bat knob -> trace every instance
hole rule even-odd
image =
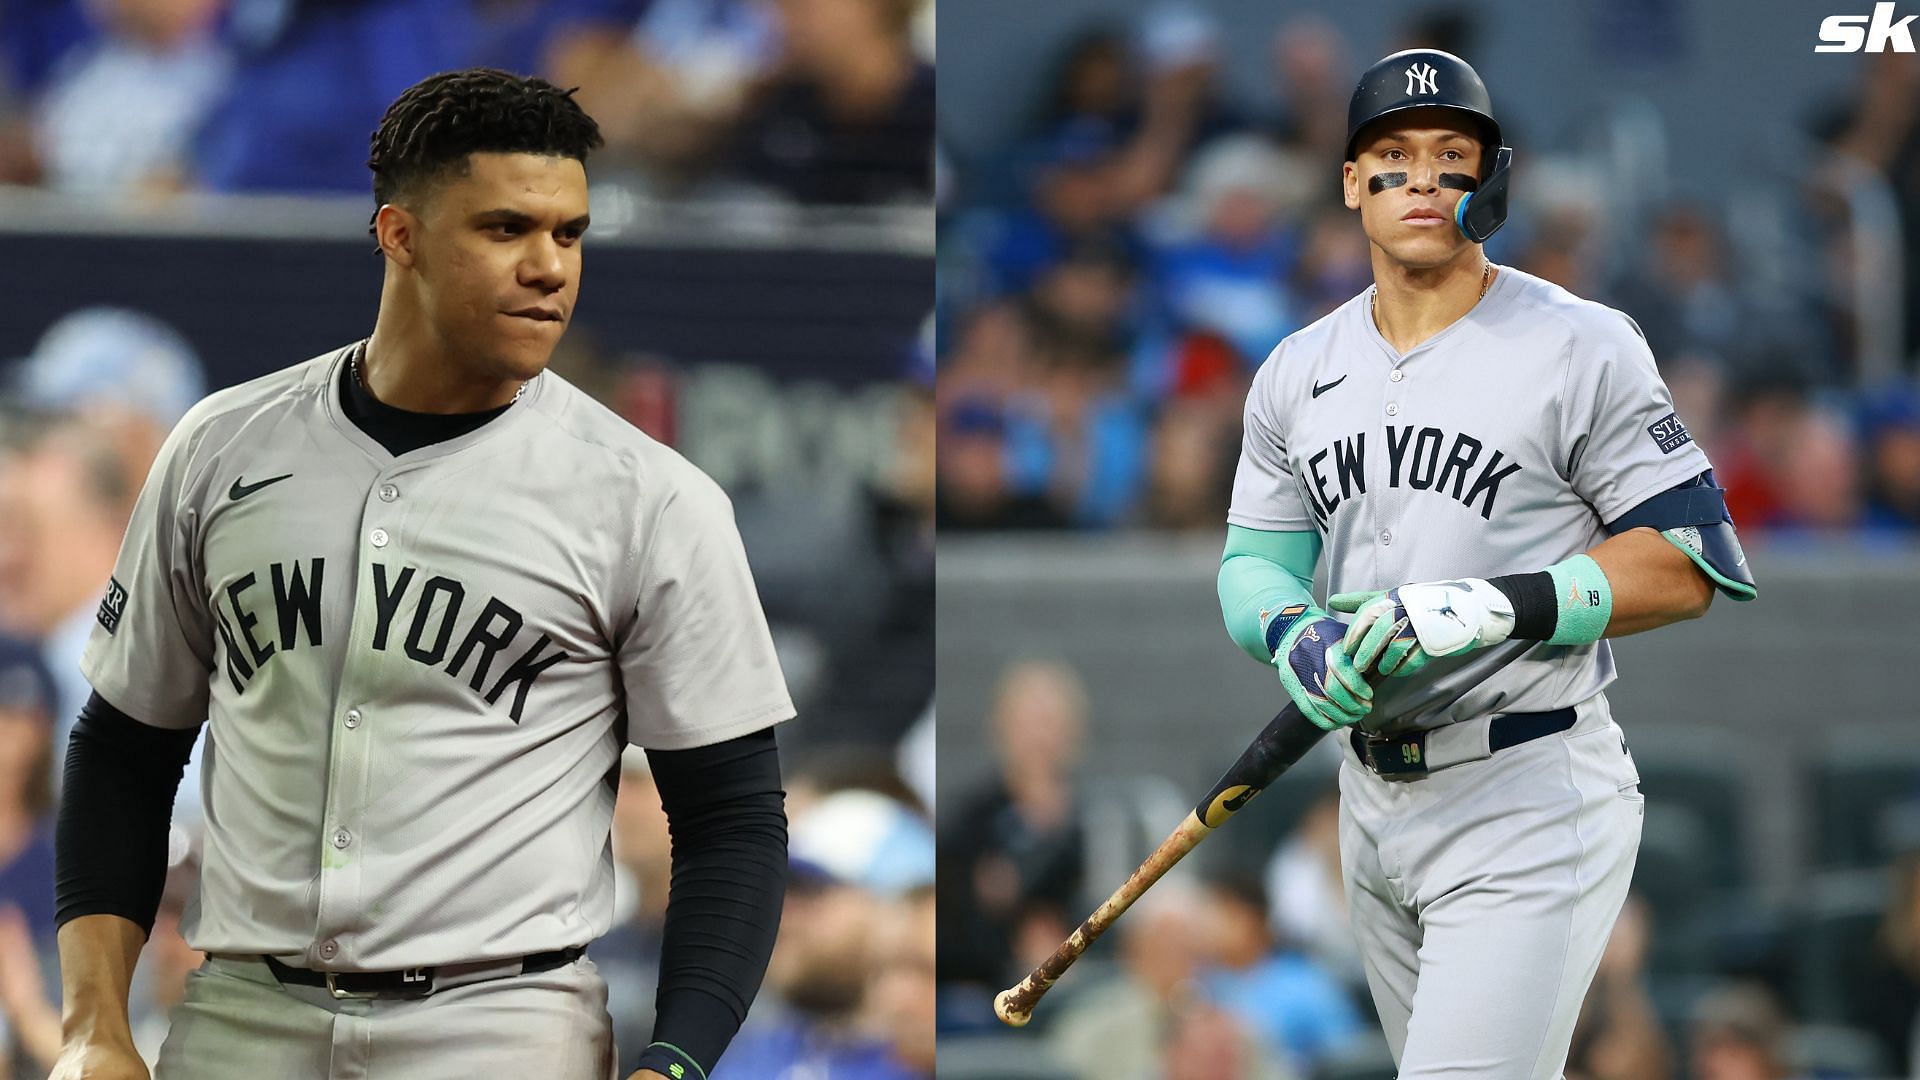
[[[995,997],[994,1008],[996,1015],[1003,1023],[1016,1028],[1025,1026],[1031,1020],[1031,1010],[1018,1010],[1012,1003],[1018,987],[1003,991]]]

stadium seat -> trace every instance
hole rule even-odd
[[[1893,1067],[1879,1041],[1870,1033],[1856,1028],[1834,1025],[1801,1025],[1790,1037],[1788,1056],[1796,1075],[1818,1077],[1824,1080],[1870,1080],[1895,1075]]]
[[[1815,875],[1807,883],[1793,932],[1795,1012],[1809,1023],[1845,1023],[1864,1012],[1858,997],[1863,987],[1871,985],[1864,973],[1870,968],[1888,893],[1888,875],[1883,871],[1831,871]]]
[[[1691,1017],[1698,1001],[1724,982],[1718,973],[1696,972],[1673,974],[1651,972],[1646,981],[1647,991],[1662,1030],[1676,1045],[1683,1045]]]
[[[1911,743],[1864,736],[1829,748],[1818,764],[1813,779],[1812,865],[1827,868],[1856,868],[1880,865],[1901,848],[1912,846],[1917,837],[1910,835],[1915,803],[1920,800],[1920,748]]]
[[[1323,1060],[1311,1075],[1313,1080],[1394,1080],[1395,1068],[1391,1053],[1383,1038],[1375,1031],[1362,1039],[1357,1039],[1344,1050]]]
[[[1689,824],[1674,828],[1685,828],[1699,834],[1689,840],[1689,857],[1697,858],[1708,882],[1730,888],[1747,883],[1741,777],[1735,765],[1678,747],[1667,748],[1634,746],[1634,758],[1641,777],[1640,789],[1647,799],[1646,833],[1650,836],[1668,819],[1685,819]]]
[[[1726,846],[1695,806],[1647,797],[1647,816],[1640,832],[1640,854],[1634,865],[1634,892],[1646,900],[1656,926],[1675,929],[1692,920],[1692,916],[1719,889],[1729,885],[1715,876],[1716,848]]]
[[[944,1080],[1074,1080],[1074,1074],[1054,1063],[1045,1053],[1045,1044],[1033,1038],[1014,1035],[988,1035],[939,1040],[937,1073]]]

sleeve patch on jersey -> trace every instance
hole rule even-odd
[[[1664,454],[1669,454],[1692,441],[1690,434],[1674,412],[1667,415],[1647,428],[1650,435]]]
[[[96,617],[100,625],[111,635],[115,632],[128,600],[128,593],[116,578],[110,578],[108,589],[99,606]]]

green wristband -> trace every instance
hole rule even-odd
[[[1609,582],[1598,563],[1583,552],[1546,568],[1546,573],[1551,577],[1554,587],[1557,616],[1553,634],[1547,640],[1548,644],[1565,645],[1593,644],[1603,638],[1610,621],[1613,599]]]

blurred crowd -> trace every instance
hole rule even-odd
[[[1347,919],[1338,848],[1337,754],[1312,754],[1143,897],[1051,992],[1027,1029],[1009,1033],[992,1014],[992,995],[1016,982],[1050,953],[1168,830],[1181,804],[1162,808],[1141,797],[1154,777],[1086,773],[1089,696],[1078,670],[1060,661],[1026,658],[1004,668],[980,728],[993,747],[988,775],[952,778],[939,814],[939,1020],[942,1078],[1041,1080],[1390,1080],[1394,1073]],[[1727,775],[1707,763],[1636,752],[1650,806],[1634,885],[1578,1017],[1567,1080],[1877,1080],[1920,1075],[1920,797],[1911,756],[1825,772],[1808,787],[1834,793],[1817,797],[1817,868],[1785,908],[1762,912],[1727,820],[1742,814]]]
[[[1017,136],[998,146],[942,149],[940,177],[940,524],[943,529],[1105,528],[1218,529],[1224,518],[1249,377],[1276,344],[1371,284],[1367,241],[1338,194],[1348,96],[1359,71],[1379,53],[1421,45],[1479,57],[1473,9],[1436,10],[1407,21],[1375,48],[1356,45],[1318,16],[1285,18],[1272,35],[1265,92],[1241,95],[1228,86],[1223,36],[1247,28],[1224,26],[1192,0],[1155,0],[1132,23],[1091,26],[1060,48]],[[1861,253],[1847,192],[1866,182],[1893,198],[1901,216],[1906,288],[1893,320],[1912,310],[1920,275],[1920,193],[1911,164],[1920,145],[1920,62],[1891,52],[1856,67],[1864,74],[1842,100],[1789,103],[1758,138],[1796,147],[1796,171],[1744,177],[1742,196],[1651,197],[1608,181],[1619,169],[1589,146],[1557,146],[1509,122],[1506,139],[1519,148],[1513,213],[1488,256],[1624,310],[1640,323],[1695,439],[1710,453],[1742,529],[1788,535],[1850,529],[1869,536],[1911,537],[1920,526],[1920,386],[1913,379],[1920,318],[1894,330],[1861,326]],[[1902,354],[1898,374],[1867,361],[1865,342],[1886,337]],[[1482,62],[1496,105],[1526,93]]]
[[[831,500],[803,490],[733,491],[736,509],[800,716],[781,731],[793,845],[792,883],[775,961],[747,1026],[715,1077],[740,1080],[824,1075],[893,1080],[932,1075],[933,742],[931,342],[906,347],[886,472]],[[78,665],[134,503],[162,439],[192,404],[212,389],[193,347],[159,318],[126,309],[89,306],[63,316],[19,359],[0,359],[0,1080],[44,1076],[60,1046],[52,833],[67,735],[89,690]],[[620,1044],[630,1054],[648,1042],[672,845],[642,752],[625,757],[614,834],[618,913],[615,929],[590,949],[606,977]],[[137,1044],[152,1061],[189,972],[200,962],[177,930],[195,889],[200,831],[199,751],[176,800],[168,891],[134,985]],[[660,360],[611,357],[585,336],[559,349],[553,367],[643,428],[672,443],[677,424],[659,394]],[[837,558],[822,562],[817,544],[829,543]],[[810,517],[790,512],[806,498]]]
[[[806,204],[925,204],[932,191],[933,0],[12,0],[0,7],[0,184],[31,185],[97,199],[153,199],[179,192],[364,193],[369,137],[388,103],[413,82],[439,71],[484,64],[580,89],[580,100],[601,125],[609,146],[594,164],[595,177],[663,198],[786,200]]]
[[[1366,1045],[1366,1016],[1357,997],[1358,963],[1344,925],[1322,927],[1327,891],[1340,889],[1325,809],[1306,820],[1297,846],[1287,847],[1270,872],[1226,865],[1193,877],[1183,867],[1149,891],[1116,927],[1117,946],[1087,954],[1049,998],[1026,1035],[1061,1080],[1141,1080],[1164,1077],[1306,1080],[1321,1066]],[[991,998],[1052,952],[1115,883],[1089,880],[1095,836],[1122,828],[1121,815],[1091,806],[1076,768],[1087,733],[1087,694],[1076,672],[1057,661],[1029,660],[1010,667],[999,682],[989,723],[998,772],[951,796],[939,811],[939,1012],[942,1040],[955,1039],[961,1053],[942,1062],[942,1075],[968,1076],[967,1036],[991,1039],[998,1028]]]
[[[745,1027],[712,1073],[713,1080],[914,1080],[934,1075],[934,839],[927,808],[891,763],[874,756],[837,755],[787,770],[791,866],[784,917],[765,982]],[[617,927],[590,950],[606,978],[618,1045],[643,1047],[651,1038],[653,990],[671,866],[666,823],[641,752],[629,750],[624,761],[615,827],[615,853],[621,884]]]
[[[67,736],[89,689],[78,662],[135,499],[158,447],[178,417],[207,391],[198,358],[178,334],[157,319],[127,310],[100,308],[77,313],[52,326],[27,357],[0,367],[0,1016],[0,1076],[41,1077],[60,1047],[58,980],[55,962],[52,827]],[[200,961],[179,936],[178,923],[193,889],[199,803],[197,766],[184,779],[172,834],[167,889],[134,990],[134,1031],[142,1053],[156,1054],[165,1031],[165,1013],[183,994],[185,974]]]

